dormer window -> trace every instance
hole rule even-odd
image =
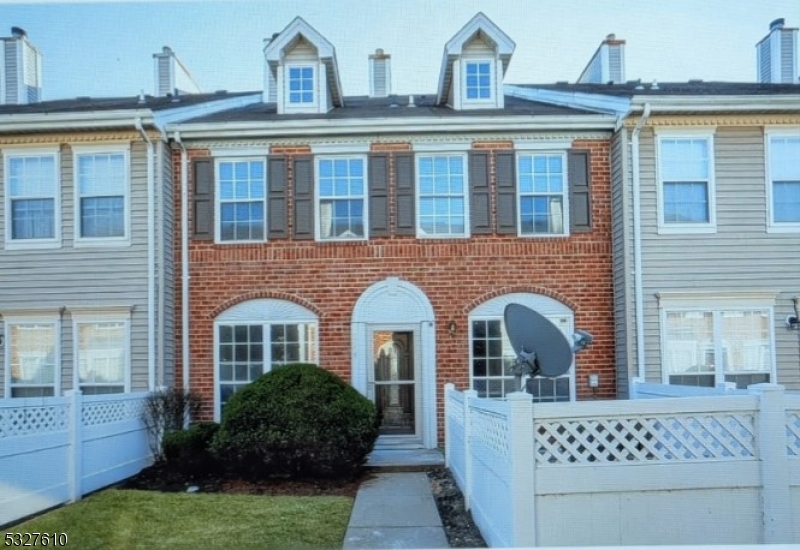
[[[300,17],[293,20],[283,31],[274,36],[264,50],[266,62],[265,102],[275,101],[278,114],[323,114],[344,105],[335,51],[333,45]]]
[[[467,101],[473,101],[490,100],[493,98],[492,89],[492,69],[493,63],[490,59],[483,61],[466,61],[464,71],[466,76],[465,80],[465,96]]]
[[[455,110],[488,109],[504,109],[503,79],[515,47],[515,43],[482,13],[478,13],[446,44],[440,72],[436,103],[440,106],[447,106]]]
[[[291,105],[310,105],[315,103],[314,84],[314,67],[310,66],[289,66],[287,79],[288,83],[288,100]]]

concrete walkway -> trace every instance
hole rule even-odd
[[[449,546],[431,490],[426,472],[400,472],[398,473],[379,473],[373,478],[363,483],[359,488],[344,541],[344,549],[420,549],[449,548]]]

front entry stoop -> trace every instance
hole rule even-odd
[[[438,449],[408,449],[388,448],[377,446],[367,458],[366,469],[373,472],[423,472],[436,467],[443,467],[445,462],[443,452]]]

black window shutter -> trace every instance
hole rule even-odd
[[[396,205],[396,224],[395,233],[398,235],[416,235],[415,216],[415,189],[414,166],[414,154],[400,153],[395,156]]]
[[[285,238],[287,234],[286,181],[286,161],[284,156],[269,156],[267,159],[268,168],[267,172],[268,176],[268,189],[267,206],[268,238]]]
[[[498,151],[495,158],[496,178],[497,229],[497,234],[517,234],[516,198],[515,157],[514,151]]]
[[[389,230],[388,163],[388,155],[384,153],[379,154],[370,154],[369,159],[369,226],[370,236],[389,236]]]
[[[200,159],[193,162],[194,181],[193,198],[193,239],[214,239],[214,168],[213,159]]]
[[[294,239],[314,239],[314,187],[313,156],[295,157],[293,174],[294,180]]]
[[[485,151],[474,151],[469,153],[469,173],[471,234],[486,234],[491,233],[489,175],[489,154]]]
[[[588,232],[592,231],[591,208],[590,175],[590,155],[588,150],[570,150],[568,154],[568,167],[570,214],[570,231],[574,233]]]

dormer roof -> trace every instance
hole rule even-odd
[[[343,107],[343,97],[335,49],[333,45],[321,34],[302,18],[298,16],[277,35],[269,43],[264,49],[265,58],[270,70],[275,72],[282,63],[286,54],[292,50],[295,45],[304,40],[316,50],[320,60],[326,66],[326,82],[331,98],[334,107]]]
[[[453,76],[453,62],[461,58],[465,46],[472,42],[476,37],[481,39],[495,50],[495,54],[502,64],[502,74],[505,74],[509,62],[516,46],[515,42],[484,14],[480,11],[446,43],[441,66],[437,94],[437,104],[442,105],[447,103]]]

